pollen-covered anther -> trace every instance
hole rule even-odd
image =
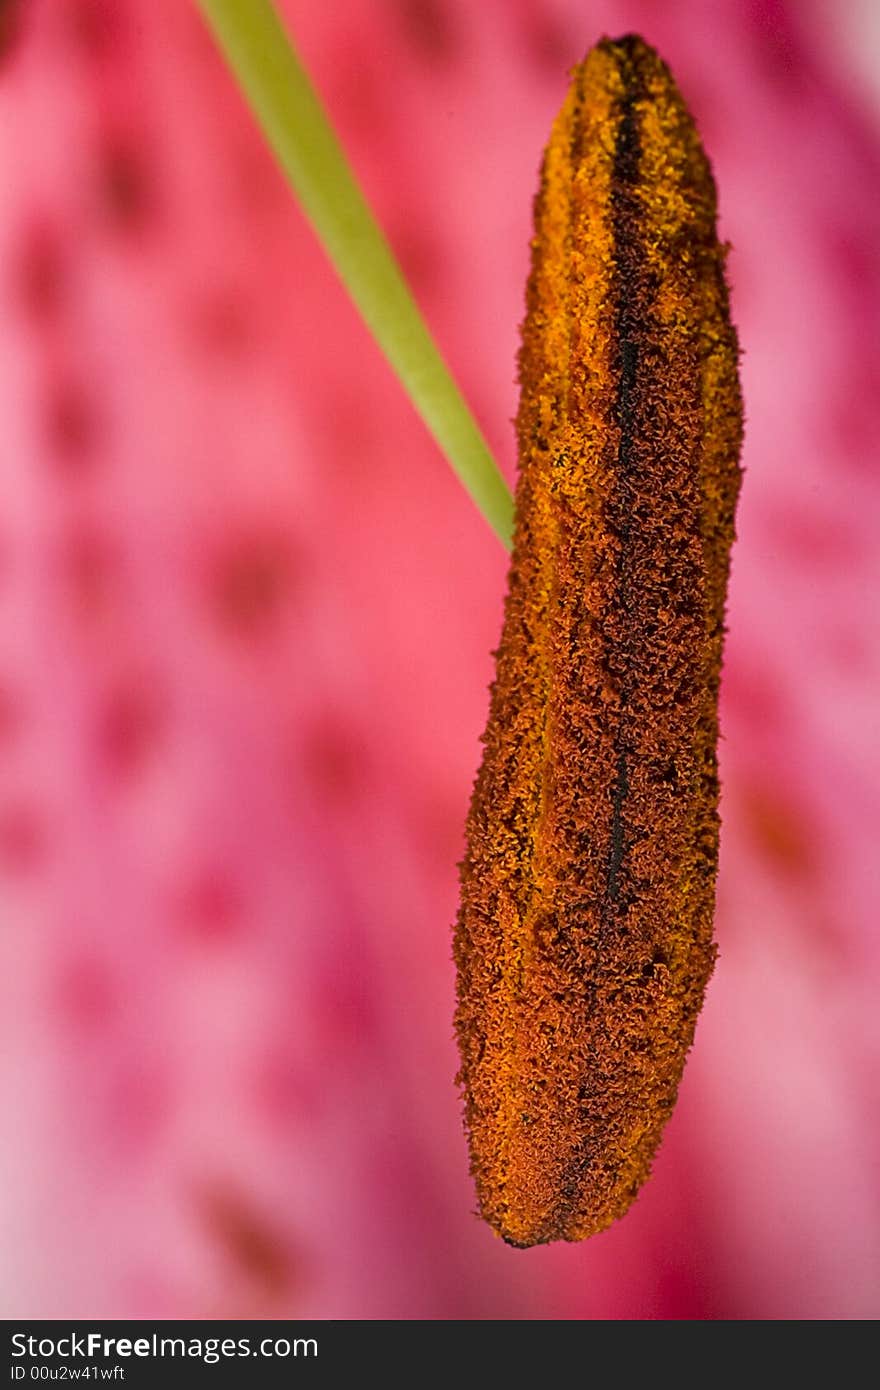
[[[458,977],[457,1031],[472,1165],[482,1214],[509,1243],[520,1246],[591,1236],[626,1211],[642,1183],[671,1110],[714,958],[712,927],[718,837],[716,749],[724,606],[739,473],[741,407],[713,179],[694,126],[667,67],[640,38],[598,43],[578,69],[546,150],[538,195],[520,363],[519,472],[514,553],[483,757],[470,810],[455,949]]]

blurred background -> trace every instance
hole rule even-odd
[[[666,56],[697,118],[716,171],[743,362],[747,431],[723,696],[720,956],[678,1102],[650,1180],[626,1220],[581,1246],[510,1250],[476,1218],[456,1090],[451,945],[462,834],[500,625],[507,558],[435,449],[350,305],[267,152],[193,5],[182,0],[4,0],[0,7],[0,1163],[0,1304],[6,1318],[841,1319],[880,1313],[878,1053],[880,431],[880,7],[871,0],[292,0],[282,10],[423,309],[509,479],[514,477],[515,358],[539,159],[572,66],[601,35],[638,30]]]

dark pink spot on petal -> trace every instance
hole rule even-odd
[[[62,967],[57,980],[54,995],[55,1008],[62,1023],[78,1032],[93,1033],[111,1020],[116,1010],[117,996],[107,962],[96,954],[82,954],[72,958]]]
[[[870,634],[856,627],[850,626],[828,632],[823,639],[823,648],[832,664],[842,673],[854,679],[867,682],[871,680],[875,662],[875,647]]]
[[[310,1069],[304,1066],[302,1054],[282,1047],[269,1052],[256,1063],[253,1074],[253,1092],[256,1109],[267,1122],[283,1127],[293,1124],[299,1125],[315,1115],[320,1108],[321,1092],[320,1078]]]
[[[792,561],[812,570],[822,567],[835,572],[848,569],[859,563],[860,539],[852,524],[842,517],[835,517],[827,508],[823,511],[790,501],[783,508],[767,504],[766,521],[772,534],[774,547]]]
[[[249,343],[250,333],[243,296],[230,289],[218,291],[203,301],[196,310],[193,323],[196,340],[208,352],[220,358],[230,358],[239,356]]]
[[[396,0],[396,7],[404,34],[420,56],[435,64],[447,64],[455,57],[460,45],[461,37],[453,10],[445,0]]]
[[[69,477],[80,475],[92,462],[99,433],[94,399],[81,384],[71,379],[61,379],[53,387],[46,406],[46,440],[52,462],[60,472]]]
[[[25,312],[36,321],[42,323],[56,316],[63,303],[65,284],[65,270],[62,240],[55,226],[47,220],[38,220],[30,227],[25,235],[17,271],[19,299]]]
[[[7,748],[12,744],[18,735],[24,721],[24,710],[21,696],[7,685],[0,684],[0,750]]]
[[[111,228],[125,234],[138,233],[152,218],[155,205],[155,193],[152,171],[149,166],[145,141],[137,142],[132,135],[115,134],[107,140],[99,156],[97,193],[99,210]]]
[[[223,868],[205,870],[197,874],[185,885],[180,897],[176,917],[185,933],[207,944],[226,942],[238,934],[242,923],[242,902],[240,890]]]
[[[111,51],[118,36],[120,15],[122,8],[121,0],[71,0],[67,7],[66,28],[73,46],[89,58],[102,59]]]
[[[364,136],[378,137],[389,127],[395,116],[394,93],[382,64],[365,64],[353,50],[345,56],[348,61],[337,63],[335,78],[336,83],[331,100],[332,109],[339,110],[343,121],[348,122]]]
[[[841,288],[848,292],[854,306],[870,310],[872,306],[872,292],[876,292],[878,277],[878,260],[876,244],[869,228],[856,224],[841,223],[834,225],[818,238],[818,252],[823,264],[838,276]]]
[[[343,802],[350,798],[364,780],[365,752],[355,728],[327,714],[319,715],[306,734],[306,742],[301,755],[307,777],[317,791],[330,801]]]
[[[663,1320],[714,1320],[719,1316],[716,1290],[690,1251],[671,1250],[665,1247],[663,1260],[658,1270],[652,1301],[652,1315]]]
[[[276,533],[246,534],[233,539],[216,561],[211,586],[211,603],[217,620],[226,631],[240,638],[252,639],[265,636],[275,628],[289,598],[294,575],[293,557],[289,541]]]
[[[122,1153],[142,1151],[156,1140],[171,1111],[171,1091],[166,1070],[157,1062],[140,1057],[121,1066],[112,1080],[106,1095],[105,1118],[111,1140]],[[138,1001],[121,1000],[122,1009],[133,1008],[137,1011]]]
[[[535,70],[558,78],[571,68],[574,37],[564,24],[561,17],[551,14],[542,4],[536,5],[529,0],[525,0],[516,6],[514,13],[525,57]]]
[[[358,959],[355,952],[350,951],[327,965],[316,980],[311,998],[315,1028],[323,1047],[362,1050],[368,1047],[374,1042],[379,1026],[376,1000],[372,993],[367,962]]]
[[[20,33],[22,14],[22,5],[21,0],[0,0],[0,61],[4,60],[11,55]]]
[[[326,465],[334,468],[347,479],[357,470],[362,469],[364,457],[380,448],[380,427],[376,417],[375,406],[368,391],[352,388],[352,382],[336,380],[312,402],[316,420],[320,419],[320,433],[327,441]]]
[[[790,701],[785,686],[778,673],[768,667],[748,664],[741,658],[726,662],[723,676],[722,689],[724,704],[750,728],[776,732],[783,727],[789,715]]]
[[[39,868],[45,859],[48,848],[48,829],[44,815],[38,807],[25,799],[0,806],[0,871],[12,876],[25,876]]]
[[[746,38],[754,60],[757,73],[762,74],[770,85],[784,96],[802,102],[809,94],[812,74],[801,44],[792,13],[783,0],[752,0],[742,8],[742,19]]]
[[[817,404],[818,427],[826,433],[830,449],[838,453],[843,451],[848,461],[858,472],[874,476],[880,430],[880,365],[871,355],[853,351],[846,359],[845,366],[829,389],[828,396]]]
[[[109,610],[118,586],[119,571],[118,554],[110,538],[97,529],[85,525],[70,532],[64,540],[60,557],[61,579],[68,589],[76,615],[90,621],[103,618]]]
[[[163,722],[162,706],[154,685],[144,678],[120,686],[108,696],[99,712],[97,724],[97,747],[102,763],[114,778],[127,780],[140,771],[155,748],[161,733]]]

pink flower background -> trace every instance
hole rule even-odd
[[[436,451],[327,265],[191,4],[181,0],[9,0],[0,7],[0,957],[0,1306],[5,1317],[285,1317],[429,1319],[839,1319],[880,1313],[877,1066],[880,594],[880,94],[868,76],[880,50],[871,3],[767,0],[289,0],[284,13],[429,322],[509,478],[514,474],[515,359],[538,161],[571,66],[603,34],[638,30],[666,56],[697,116],[716,171],[743,357],[747,433],[723,695],[723,834],[718,919],[720,958],[679,1098],[651,1179],[624,1222],[581,1246],[509,1250],[476,1218],[454,1077],[452,935],[463,827],[499,629],[507,557]]]

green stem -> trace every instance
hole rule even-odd
[[[289,40],[270,0],[197,0],[316,233],[372,333],[403,384],[419,414],[473,500],[507,547],[511,543],[513,509],[510,493],[427,328],[383,234],[369,210],[316,93]]]

